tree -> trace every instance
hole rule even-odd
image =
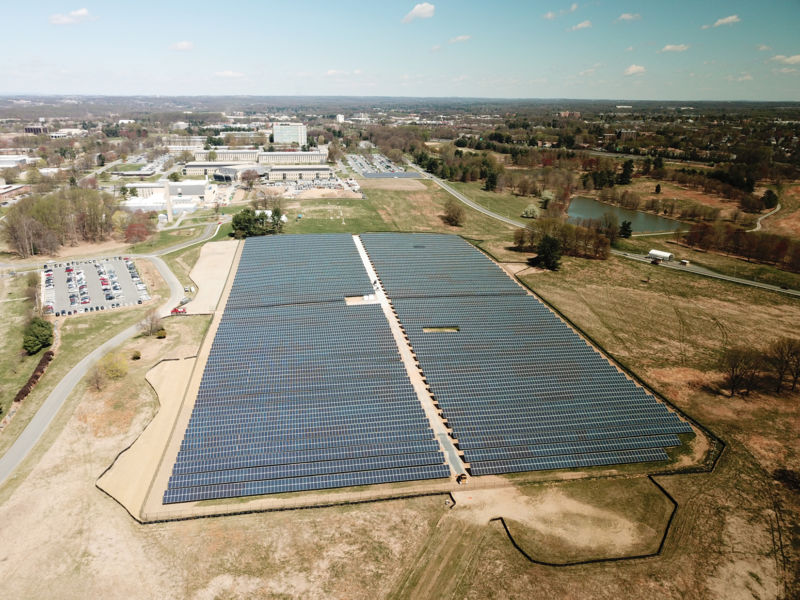
[[[549,235],[544,235],[540,241],[537,248],[538,262],[546,268],[553,271],[558,270],[560,265],[561,253],[561,245],[559,240]]]
[[[151,336],[161,328],[160,318],[155,308],[147,313],[144,319],[140,322],[139,327],[146,336]]]
[[[661,192],[661,184],[656,184],[655,189],[655,194],[660,194]]]
[[[780,393],[784,379],[790,370],[794,352],[800,347],[800,341],[791,338],[783,337],[772,342],[767,349],[764,356],[765,362],[772,372],[776,380],[776,393]]]
[[[764,207],[768,209],[772,209],[776,207],[779,200],[777,195],[772,189],[766,190],[761,199]]]
[[[169,174],[168,179],[169,181],[174,182],[179,182],[181,181],[181,177],[179,172],[177,171],[173,171],[173,172]]]
[[[218,156],[216,150],[212,150],[208,153],[207,157],[208,161],[212,162],[216,161],[216,160]]]
[[[740,346],[726,349],[723,354],[721,362],[721,367],[725,374],[725,384],[732,397],[740,391],[745,394],[749,393],[755,384],[755,380],[760,370],[762,361],[759,352],[753,348]]]
[[[485,185],[485,191],[494,191],[497,189],[498,181],[498,174],[494,171],[490,171],[487,175]]]
[[[99,361],[99,365],[104,375],[110,379],[119,379],[127,375],[128,370],[128,366],[126,361],[122,354],[118,353],[110,353]]]
[[[792,350],[790,357],[788,371],[792,381],[791,391],[795,392],[798,382],[800,379],[800,340],[793,339]]]
[[[634,170],[634,163],[632,159],[624,161],[622,171],[617,177],[617,183],[621,185],[627,185],[631,183]]]
[[[257,171],[253,169],[248,169],[241,174],[241,178],[242,182],[246,185],[247,189],[252,189],[255,183],[259,179],[259,175]]]
[[[23,348],[30,356],[36,353],[42,348],[52,345],[53,341],[53,327],[51,323],[39,317],[34,317],[23,332]]]
[[[626,239],[631,237],[632,233],[632,225],[631,221],[623,220],[620,225],[618,234],[620,238]]]
[[[149,232],[148,228],[144,223],[138,222],[133,222],[128,225],[125,230],[125,239],[126,243],[137,243],[146,240],[149,236]]]
[[[105,159],[104,155],[101,153],[97,155],[97,165],[101,167],[105,166]]]
[[[459,227],[463,225],[465,213],[464,209],[460,202],[450,197],[445,204],[445,210],[444,221],[450,225]]]

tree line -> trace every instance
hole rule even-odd
[[[687,245],[705,250],[715,250],[743,257],[749,260],[773,264],[779,267],[800,273],[800,241],[785,236],[759,231],[748,232],[741,228],[730,223],[718,221],[712,223],[703,222],[694,224],[682,239]]]
[[[53,254],[62,246],[76,244],[83,241],[94,242],[106,240],[113,230],[112,216],[117,206],[117,201],[109,194],[90,189],[72,188],[41,196],[33,196],[23,199],[11,208],[2,222],[2,233],[14,251],[23,258],[39,254]]]
[[[514,248],[520,251],[536,251],[544,238],[550,238],[557,243],[557,251],[565,255],[606,260],[610,254],[611,240],[604,233],[603,229],[606,225],[599,221],[588,223],[589,226],[572,224],[561,219],[545,218],[531,222],[524,228],[517,229],[514,234]],[[552,248],[554,244],[548,240],[548,249]]]
[[[773,341],[765,347],[739,346],[728,348],[724,351],[720,363],[720,367],[724,373],[724,383],[731,396],[746,395],[760,387],[773,386],[775,393],[781,393],[785,383],[792,392],[796,391],[800,377],[800,339],[783,337]]]

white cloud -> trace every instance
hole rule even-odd
[[[437,52],[441,50],[441,45],[437,45],[439,44],[432,46],[431,49],[432,52]]]
[[[582,77],[593,74],[596,70],[594,67],[592,67],[579,72],[578,76]]]
[[[362,70],[360,69],[355,69],[353,72],[354,75],[360,75],[362,72]]]
[[[465,42],[471,39],[471,35],[460,35],[450,39],[449,42],[451,44]]]
[[[326,75],[329,76],[342,76],[347,75],[347,72],[345,71],[334,69],[330,69],[326,71]]]
[[[690,46],[686,44],[667,44],[662,48],[661,52],[683,52],[689,49]]]
[[[622,13],[617,19],[617,21],[633,21],[642,19],[640,13]]]
[[[405,15],[402,21],[404,23],[409,23],[416,19],[425,19],[434,17],[435,6],[427,2],[423,2],[415,5],[409,13]]]
[[[180,51],[188,51],[194,48],[193,42],[189,41],[178,41],[169,46],[171,50]]]
[[[642,74],[646,71],[645,67],[639,65],[633,64],[624,70],[624,74],[627,76],[638,75]]]
[[[244,77],[244,74],[240,72],[229,70],[225,70],[223,71],[215,72],[214,75],[220,78],[231,78],[231,79]]]
[[[731,25],[737,23],[741,21],[738,15],[730,15],[730,16],[718,19],[714,24],[713,27],[718,27],[724,25]]]
[[[763,44],[759,44],[758,46],[757,44],[757,50],[762,51],[766,51],[771,50],[771,47],[767,45]]]
[[[634,47],[632,46],[630,46],[625,49],[626,52],[630,52],[634,50]]]
[[[740,76],[727,75],[726,79],[731,82],[737,82],[752,81],[753,77],[748,73],[742,72]]]
[[[573,31],[590,28],[592,27],[592,24],[590,20],[585,20],[571,27],[572,32]]]
[[[800,54],[796,55],[789,56],[783,55],[779,55],[773,56],[770,60],[784,64],[789,64],[793,65],[796,64],[800,64]]]
[[[576,3],[572,3],[570,7],[569,12],[573,12],[577,11],[578,8],[578,4]]]
[[[731,25],[740,22],[741,20],[738,16],[734,14],[723,18],[718,19],[713,25],[703,25],[700,29],[708,29],[712,27],[719,27],[725,25]]]
[[[783,67],[779,69],[777,69],[777,73],[778,72],[786,74],[793,73],[797,72],[797,69],[790,67]]]
[[[543,18],[547,20],[553,20],[558,16],[555,12],[551,11],[549,11],[543,15]]]
[[[58,25],[68,25],[80,23],[91,19],[88,9],[84,8],[81,8],[65,14],[56,13],[50,16],[49,21],[51,24]]]

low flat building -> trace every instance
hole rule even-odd
[[[267,180],[271,182],[282,181],[302,181],[325,180],[330,180],[337,179],[331,167],[324,165],[276,165],[269,168],[266,174]]]
[[[194,161],[186,164],[181,171],[184,176],[196,176],[200,175],[205,176],[212,176],[221,168],[235,166],[241,163],[237,161],[216,161],[212,162],[202,161]]]

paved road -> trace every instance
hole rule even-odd
[[[800,290],[784,289],[778,286],[721,274],[696,265],[682,266],[678,263],[663,263],[658,267],[670,268],[699,275],[732,282],[740,284],[786,294],[800,298]],[[459,200],[474,209],[486,215],[513,226],[524,227],[525,224],[510,218],[497,214],[470,200],[440,179],[425,172],[412,163],[407,163],[413,168],[422,174],[424,178],[430,179]],[[611,253],[618,256],[647,263],[651,262],[647,256],[623,252],[611,249]],[[762,216],[761,219],[775,213],[780,207],[779,205],[775,210]]]
[[[762,220],[777,213],[781,208],[780,202],[778,203],[775,208],[771,211],[757,218],[756,226],[752,229],[747,232],[753,231],[757,231],[761,230],[762,226]]]
[[[27,426],[9,449],[0,459],[0,485],[6,481],[27,456],[42,436],[78,383],[101,357],[137,334],[139,331],[138,324],[127,328],[91,351],[75,366],[68,373],[56,386],[44,402]],[[183,287],[164,261],[158,256],[147,257],[153,264],[170,287],[170,295],[167,301],[158,308],[158,316],[163,317],[169,315],[172,308],[177,305],[183,295]]]

